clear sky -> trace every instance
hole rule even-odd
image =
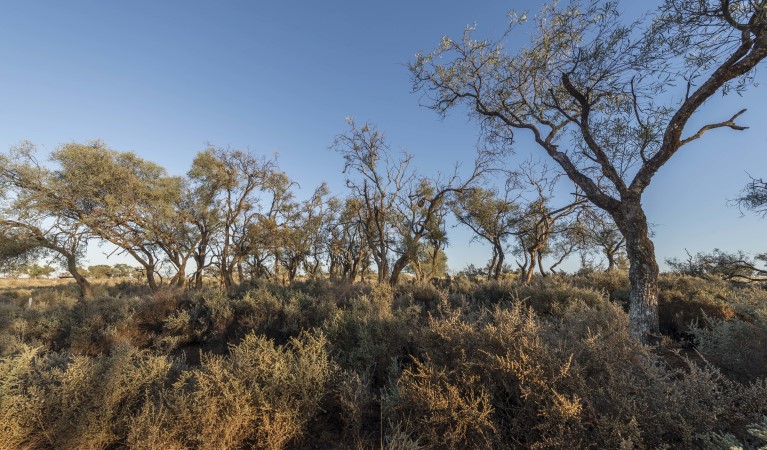
[[[434,49],[442,35],[459,37],[466,25],[476,23],[481,36],[499,36],[504,30],[508,9],[538,11],[538,1],[402,1],[329,0],[325,1],[134,1],[130,2],[6,0],[0,6],[0,149],[28,139],[49,151],[64,142],[102,139],[115,149],[135,152],[166,167],[173,174],[185,174],[194,155],[208,144],[246,148],[262,154],[280,153],[280,166],[308,192],[325,180],[336,194],[343,192],[342,159],[328,149],[334,136],[345,131],[344,117],[376,123],[387,135],[392,147],[414,153],[416,166],[423,172],[449,171],[456,160],[469,166],[477,145],[478,129],[459,108],[444,120],[419,105],[419,95],[411,93],[407,65],[417,51]],[[647,215],[655,227],[658,259],[714,249],[767,251],[767,221],[748,215],[742,218],[737,209],[725,205],[747,182],[747,173],[767,177],[767,88],[759,86],[742,97],[718,97],[707,105],[695,122],[726,119],[742,107],[750,108],[741,121],[752,128],[742,133],[718,129],[680,151],[655,178],[644,199]],[[478,244],[469,245],[469,233],[455,228],[448,253],[451,268],[460,269],[469,262],[484,266],[490,251]],[[516,147],[518,157],[508,159],[509,166],[530,155],[545,156],[523,138]],[[91,262],[103,262],[102,251],[91,252]],[[756,80],[767,82],[763,66]]]

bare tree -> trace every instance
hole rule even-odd
[[[734,200],[737,205],[742,209],[750,210],[764,217],[767,217],[767,181],[751,177],[750,181],[744,188],[739,197]]]
[[[365,239],[365,230],[367,226],[365,222],[369,217],[361,212],[362,204],[357,198],[350,197],[340,201],[333,201],[328,205],[332,216],[326,224],[327,233],[329,237],[328,248],[328,269],[332,278],[339,276],[345,279],[352,281],[356,280],[358,273],[362,272],[371,259],[370,250]]]
[[[577,231],[573,237],[574,240],[579,241],[584,251],[595,251],[603,256],[607,263],[606,271],[612,271],[616,269],[620,257],[625,254],[625,239],[617,227],[607,214],[593,208],[584,208],[577,221]]]
[[[367,244],[377,268],[378,283],[383,283],[389,280],[391,270],[390,257],[394,240],[395,225],[400,219],[396,208],[402,196],[406,196],[406,190],[415,179],[415,174],[410,167],[412,156],[404,153],[397,159],[393,158],[382,133],[368,123],[359,128],[353,120],[349,119],[350,132],[336,137],[333,147],[345,160],[346,183],[359,203],[358,218]]]
[[[486,153],[476,160],[471,174],[465,179],[460,179],[458,164],[449,178],[439,175],[434,178],[419,176],[411,169],[412,155],[403,153],[399,159],[393,158],[382,133],[368,123],[359,129],[354,122],[349,119],[350,133],[337,137],[333,147],[345,158],[344,172],[347,176],[347,185],[352,191],[352,196],[360,200],[359,221],[363,228],[366,241],[377,267],[379,283],[388,282],[393,285],[397,283],[403,270],[416,259],[422,241],[439,228],[439,221],[449,196],[467,189],[488,169],[490,158]]]
[[[476,159],[472,173],[464,181],[459,178],[457,165],[452,176],[445,180],[439,175],[435,179],[423,177],[409,187],[407,195],[400,197],[397,207],[399,219],[395,225],[399,239],[396,251],[397,256],[394,262],[389,281],[391,285],[397,284],[400,275],[404,268],[416,261],[423,241],[431,239],[435,243],[446,237],[441,222],[444,218],[444,213],[449,196],[461,193],[469,189],[487,169],[489,159]]]
[[[615,2],[593,1],[582,5],[575,2],[559,7],[556,3],[545,7],[536,19],[537,30],[528,44],[512,56],[503,49],[504,39],[516,34],[526,15],[512,17],[510,28],[501,41],[474,40],[470,28],[458,42],[445,37],[433,53],[419,55],[410,67],[416,91],[425,91],[429,106],[442,115],[458,104],[465,104],[491,140],[509,142],[517,131],[527,132],[594,204],[609,213],[625,238],[631,287],[629,312],[631,333],[650,344],[659,333],[657,306],[658,267],[646,217],[641,203],[642,195],[659,169],[681,148],[717,128],[745,129],[734,122],[744,111],[684,134],[689,120],[716,92],[743,91],[753,82],[754,69],[767,55],[767,0],[666,0],[655,13],[632,23],[624,23]]]

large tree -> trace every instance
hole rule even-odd
[[[62,214],[62,204],[74,204],[77,200],[66,188],[66,184],[57,173],[38,162],[35,147],[28,143],[24,143],[5,154],[0,154],[0,234],[0,260],[13,260],[50,255],[61,261],[80,288],[82,298],[88,300],[93,298],[93,291],[90,283],[78,268],[79,263],[84,255],[88,241],[92,236],[88,229],[81,223]]]
[[[168,176],[165,169],[130,152],[120,152],[109,148],[103,142],[95,141],[84,144],[71,143],[62,146],[51,153],[51,160],[59,166],[55,176],[60,180],[62,197],[57,207],[60,216],[83,224],[96,236],[113,244],[136,260],[144,269],[148,285],[153,291],[159,287],[156,278],[160,264],[165,260],[175,266],[177,275],[183,277],[185,263],[193,245],[180,238],[180,234],[187,231],[182,215],[177,208],[181,201],[183,181],[178,177]]]
[[[460,40],[445,38],[433,53],[419,54],[411,67],[415,90],[424,92],[430,107],[442,114],[463,103],[491,138],[500,143],[511,140],[516,132],[527,132],[594,204],[610,215],[625,238],[631,287],[629,315],[631,332],[646,342],[654,342],[659,330],[657,307],[658,266],[641,197],[660,168],[683,147],[716,128],[745,129],[734,122],[744,111],[740,111],[691,131],[686,130],[690,117],[718,92],[741,91],[754,82],[754,69],[767,55],[767,0],[666,0],[657,11],[629,24],[623,18],[615,2],[601,1],[546,6],[537,17],[530,41],[514,53],[504,49],[504,43],[518,36],[526,16],[511,15],[510,28],[501,41],[475,40],[469,28]]]

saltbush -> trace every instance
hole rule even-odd
[[[287,286],[260,282],[231,296],[216,287],[196,292],[166,288],[150,294],[143,288],[97,288],[97,300],[82,303],[70,287],[28,291],[34,300],[0,293],[0,448],[138,448],[161,449],[212,448],[392,448],[693,448],[724,443],[758,445],[754,433],[767,411],[767,291],[754,286],[673,276],[660,277],[660,316],[665,338],[660,348],[645,347],[629,335],[625,309],[628,284],[625,272],[541,276],[528,286],[512,279],[476,283],[460,277],[439,285],[411,283],[391,286],[311,279]]]

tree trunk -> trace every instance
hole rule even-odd
[[[188,256],[183,258],[179,266],[178,274],[178,278],[176,281],[176,286],[179,288],[183,288],[186,283],[186,265],[188,260]]]
[[[385,283],[389,277],[389,265],[385,255],[377,261],[378,279],[379,284]]]
[[[536,252],[532,251],[528,253],[530,258],[529,265],[526,270],[524,281],[525,284],[530,284],[533,278],[536,266],[536,259],[537,261]]]
[[[548,276],[547,272],[545,270],[543,263],[543,255],[540,251],[537,255],[538,265],[539,270],[540,274],[544,277]]]
[[[494,247],[492,258],[488,267],[487,280],[495,279],[497,280],[496,268],[496,264],[498,256],[497,251]]]
[[[93,300],[94,296],[91,284],[85,277],[80,274],[77,268],[76,262],[76,258],[73,256],[67,256],[67,268],[69,272],[73,277],[80,288],[81,296],[83,300]]]
[[[639,338],[644,344],[656,345],[659,334],[658,299],[658,278],[659,270],[655,257],[654,246],[649,237],[649,230],[646,217],[639,204],[631,205],[624,201],[621,210],[621,215],[615,219],[626,240],[626,251],[630,264],[629,275],[630,283],[629,306],[629,326],[631,333]]]
[[[607,272],[612,272],[615,268],[616,264],[615,259],[615,255],[613,251],[607,250],[605,253],[608,263]]]
[[[147,264],[144,266],[146,274],[146,278],[150,291],[156,291],[158,288],[155,277],[155,264]]]
[[[241,285],[244,281],[244,272],[241,261],[238,261],[237,265],[236,265],[238,277],[238,281]]]
[[[396,261],[391,271],[391,274],[389,280],[389,284],[394,287],[398,282],[399,277],[402,271],[407,265],[410,259],[407,256],[403,255]]]
[[[200,290],[203,286],[203,276],[205,256],[197,253],[193,257],[196,265],[196,269],[193,275],[194,283],[194,288]]]
[[[496,249],[497,256],[496,265],[493,277],[495,280],[499,280],[502,272],[505,258],[505,255],[502,247],[499,242]]]

